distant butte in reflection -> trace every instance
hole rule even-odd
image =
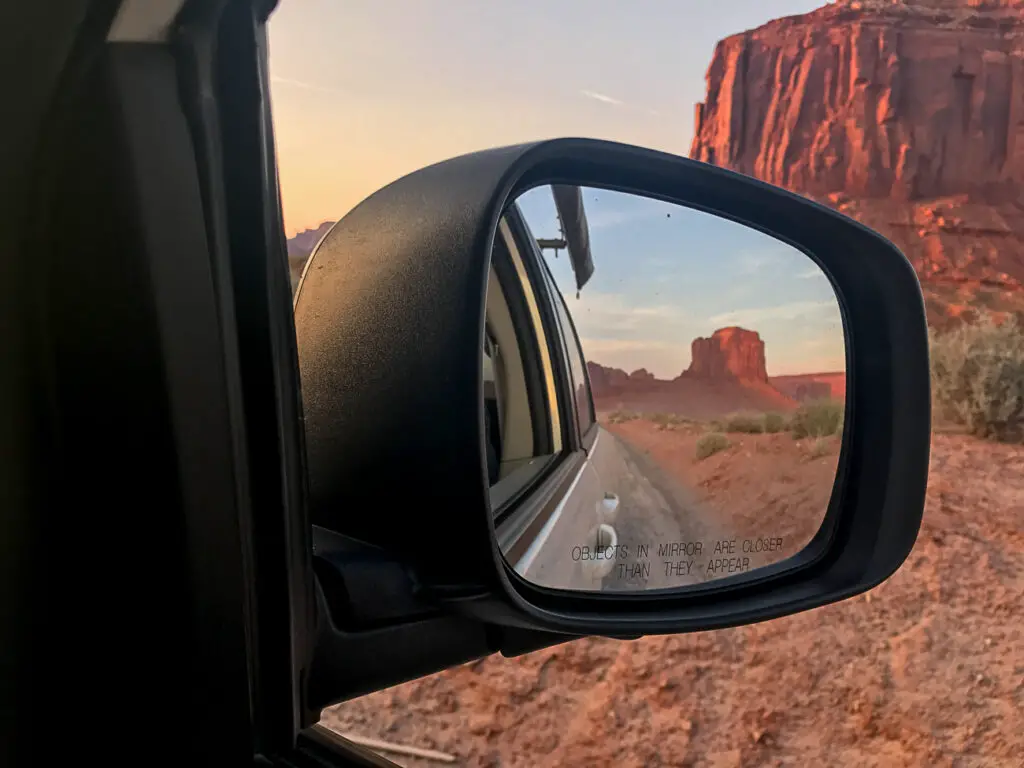
[[[685,376],[719,380],[724,379],[733,379],[745,382],[768,383],[764,343],[757,332],[734,326],[718,329],[708,338],[699,337],[693,340],[691,347],[691,364],[683,374]]]
[[[587,363],[595,405],[598,411],[624,411],[671,413],[687,418],[704,420],[742,411],[790,411],[806,400],[845,397],[845,372],[814,373],[769,377],[764,342],[756,331],[732,326],[717,330],[709,337],[694,338],[691,347],[692,356],[690,366],[673,380],[658,379],[644,368],[631,372],[593,362]]]

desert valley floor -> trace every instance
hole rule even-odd
[[[666,765],[700,768],[754,766],[1021,766],[1024,757],[1024,625],[1020,620],[1024,582],[1024,447],[995,445],[952,433],[934,437],[927,508],[918,541],[908,561],[889,581],[864,596],[785,619],[738,629],[626,641],[585,639],[515,659],[492,657],[326,710],[322,722],[339,731],[444,751],[456,756],[456,765],[510,768],[571,765],[624,768]],[[632,423],[633,439],[659,451],[657,426]],[[720,459],[749,462],[752,456],[768,456],[740,440]],[[402,765],[426,766],[438,763],[391,756]],[[729,487],[711,470],[703,480]]]

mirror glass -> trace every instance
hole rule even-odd
[[[530,583],[563,590],[628,591],[693,588],[717,579],[744,576],[794,557],[808,545],[825,519],[838,467],[844,422],[846,346],[839,305],[829,279],[809,255],[767,234],[725,218],[654,199],[601,189],[548,186],[528,190],[509,207],[496,235],[488,297],[484,365],[487,461],[496,538],[509,565]]]

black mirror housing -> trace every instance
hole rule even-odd
[[[416,593],[439,610],[486,624],[573,635],[595,634],[619,637],[713,629],[765,620],[824,605],[864,592],[888,578],[904,561],[916,540],[924,506],[930,443],[930,383],[925,310],[919,282],[907,259],[885,238],[838,212],[752,178],[687,159],[622,144],[582,139],[560,139],[478,152],[424,168],[381,189],[340,220],[315,251],[299,286],[295,305],[310,484],[310,513],[313,524],[380,549],[408,568]],[[833,282],[847,332],[847,418],[837,483],[826,522],[804,557],[745,581],[726,580],[694,593],[566,593],[529,585],[508,568],[498,548],[489,516],[481,369],[487,275],[494,237],[503,210],[520,192],[542,184],[612,188],[683,205],[737,221],[791,244],[811,256]]]

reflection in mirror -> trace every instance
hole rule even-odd
[[[488,328],[502,327],[505,341],[485,340],[485,378],[494,416],[488,418],[493,512],[498,543],[508,564],[527,581],[550,588],[587,591],[628,591],[694,587],[714,580],[747,575],[793,557],[806,548],[825,520],[839,462],[846,390],[846,347],[839,305],[828,278],[810,256],[766,234],[724,218],[653,199],[601,189],[581,189],[585,216],[566,217],[547,186],[524,193],[507,211],[495,240],[495,270],[488,294]],[[495,367],[493,351],[516,347],[513,363]],[[589,247],[589,254],[572,253],[572,242]],[[593,263],[582,278],[573,265]],[[504,398],[516,398],[516,408],[502,405]],[[585,226],[584,238],[570,229]]]

